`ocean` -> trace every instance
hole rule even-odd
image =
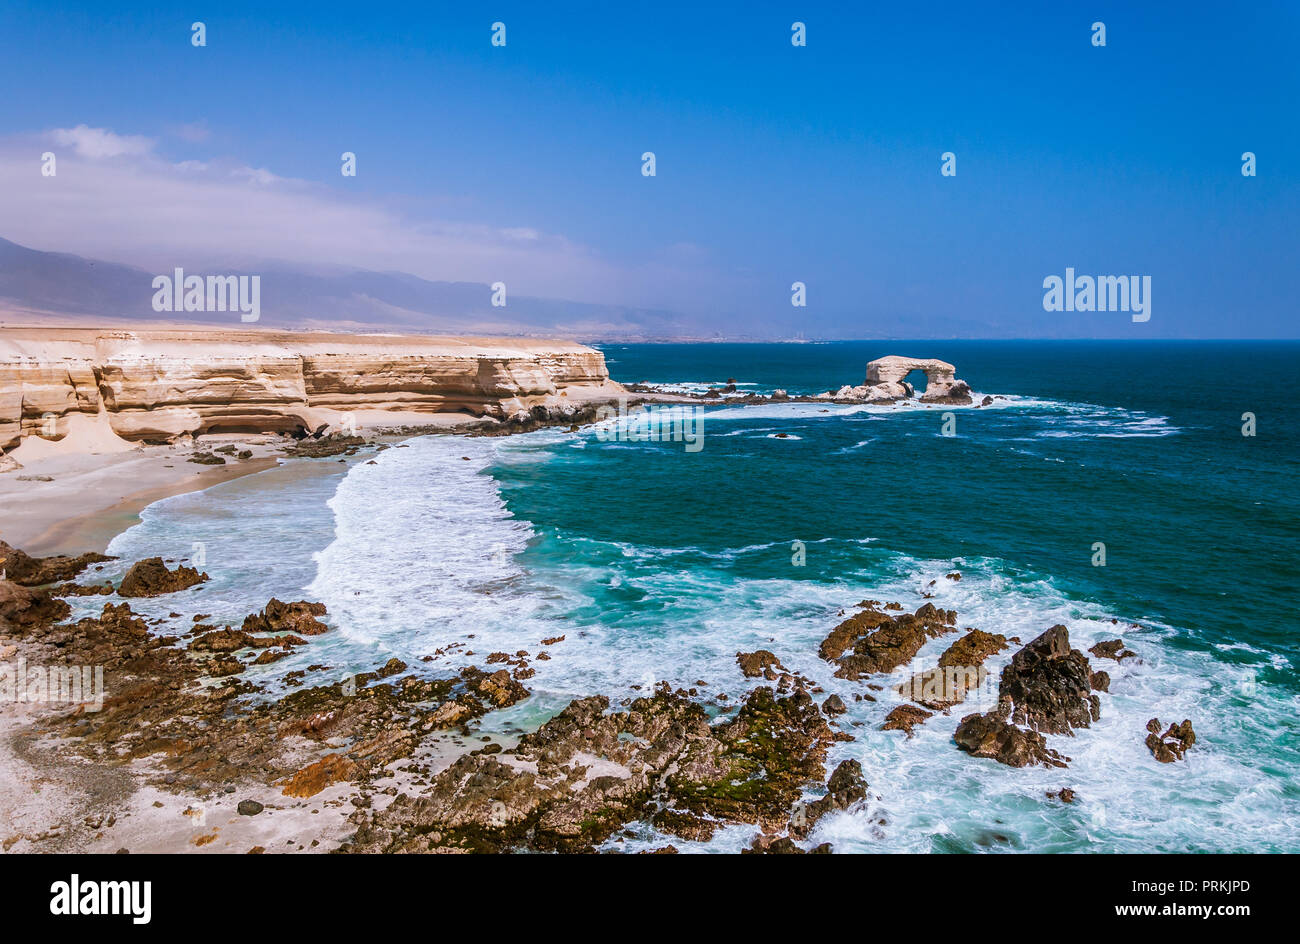
[[[527,683],[534,696],[482,723],[506,737],[537,725],[577,696],[603,692],[617,702],[661,681],[735,699],[747,689],[735,653],[764,647],[847,702],[849,742],[835,744],[830,762],[858,758],[871,788],[865,807],[824,819],[813,836],[845,852],[1300,852],[1300,658],[1292,593],[1300,581],[1299,435],[1290,403],[1299,379],[1296,342],[893,342],[802,344],[602,345],[613,378],[696,391],[734,379],[739,392],[813,393],[862,381],[867,360],[892,353],[949,360],[989,407],[717,404],[704,414],[702,448],[616,436],[617,425],[501,438],[421,437],[351,462],[299,462],[154,504],[109,547],[127,563],[145,556],[200,557],[212,581],[188,592],[184,609],[235,623],[273,597],[325,601],[334,631],[250,677],[271,680],[318,662],[340,677],[398,656],[422,673],[445,674],[497,650],[537,652],[541,638],[563,636]],[[1077,649],[1120,636],[1142,661],[1091,660],[1113,676],[1098,724],[1048,743],[1072,759],[1068,769],[1013,769],[959,752],[950,737],[962,714],[991,705],[962,705],[917,727],[913,739],[878,727],[901,698],[889,687],[933,662],[956,636],[934,640],[881,691],[834,678],[817,645],[863,598],[955,609],[959,625],[1029,640],[1060,622]],[[1192,720],[1199,739],[1182,763],[1158,765],[1143,744],[1149,718]],[[673,842],[684,851],[739,851],[753,830],[733,826],[706,843]],[[131,605],[163,619],[181,606],[166,597]],[[619,845],[633,849],[663,844],[648,830]],[[465,649],[426,663],[419,658],[458,640]],[[1045,796],[1064,786],[1077,792],[1073,805]],[[1015,647],[988,661],[999,670]]]

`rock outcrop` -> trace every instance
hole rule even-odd
[[[1138,658],[1137,654],[1131,650],[1126,648],[1122,639],[1114,639],[1112,640],[1104,640],[1097,643],[1088,650],[1094,657],[1110,659],[1120,663],[1129,658]]]
[[[165,772],[163,782],[210,790],[239,781],[275,782],[288,796],[307,797],[343,780],[367,782],[397,758],[410,756],[429,732],[462,724],[527,697],[528,691],[503,670],[491,674],[470,666],[450,678],[417,677],[395,658],[379,669],[264,699],[243,699],[260,689],[234,677],[266,654],[310,643],[293,636],[257,637],[229,629],[203,633],[185,648],[184,637],[158,635],[126,604],[105,604],[101,615],[63,624],[71,609],[46,591],[0,580],[0,632],[20,643],[30,664],[102,667],[104,699],[94,712],[72,705],[54,709],[41,723],[43,730],[70,738],[68,745],[91,761],[116,767],[135,758],[152,757]],[[326,670],[319,664],[295,675]]]
[[[132,565],[123,578],[118,590],[120,596],[130,598],[151,597],[186,589],[209,579],[207,573],[200,573],[195,569],[181,565],[170,571],[160,556],[142,560]]]
[[[899,694],[932,711],[944,711],[965,701],[968,693],[984,685],[991,673],[981,665],[988,657],[1006,648],[1007,641],[1005,637],[970,628],[967,634],[953,644],[940,656],[937,667],[916,674],[895,688]]]
[[[709,724],[704,708],[663,686],[651,696],[634,699],[625,710],[611,712],[605,696],[577,699],[512,750],[464,755],[436,775],[418,798],[403,793],[383,810],[361,817],[356,835],[346,852],[502,851],[522,848],[585,851],[597,846],[628,821],[648,817],[657,828],[689,840],[706,839],[725,823],[752,823],[774,832],[786,828],[811,825],[796,807],[805,785],[819,781],[832,735],[815,702],[802,690],[781,698],[764,686],[752,691],[734,718]],[[847,806],[866,795],[859,766],[842,764],[827,786],[827,801],[810,804],[816,817]]]
[[[954,631],[956,612],[940,610],[927,602],[912,614],[904,613],[891,617],[879,610],[869,607],[835,627],[819,647],[819,656],[838,665],[835,676],[853,681],[867,675],[888,672],[911,660],[928,640]]]
[[[963,718],[954,733],[954,740],[961,749],[977,757],[990,758],[1011,767],[1039,766],[1066,767],[1068,759],[1047,746],[1045,738],[1038,732],[1019,728],[1007,721],[1011,710],[1010,702],[1003,700],[997,709],[983,714],[971,714]]]
[[[751,653],[738,652],[736,658],[744,676],[751,678],[766,677],[770,682],[777,679],[777,670],[785,671],[779,659],[771,651],[761,649]]]
[[[315,617],[326,615],[327,610],[325,604],[311,601],[300,601],[289,603],[284,603],[272,597],[261,613],[249,615],[243,621],[241,628],[244,633],[261,632],[288,632],[308,636],[324,634],[330,628]]]
[[[973,401],[970,385],[956,377],[954,365],[937,359],[922,359],[891,355],[868,362],[865,383],[859,386],[845,386],[820,396],[826,399],[872,401],[891,401],[914,397],[915,389],[905,378],[913,371],[921,371],[926,375],[927,384],[925,392],[921,397],[922,402],[953,405],[970,405]]]
[[[1057,624],[1029,643],[1014,655],[1002,673],[999,696],[1014,705],[1010,720],[1038,731],[1056,734],[1070,734],[1075,727],[1086,727],[1100,718],[1100,701],[1093,691],[1091,666],[1081,652],[1071,649],[1068,630]]]
[[[63,619],[70,615],[71,610],[67,603],[52,597],[47,590],[29,588],[8,580],[0,579],[0,633],[19,632],[29,628]]]
[[[804,840],[823,817],[836,811],[843,811],[866,799],[868,785],[863,775],[861,764],[856,760],[847,760],[840,763],[827,781],[825,795],[811,802],[797,804],[788,828],[791,835]],[[796,846],[795,851],[804,852]]]
[[[992,634],[976,629],[970,629],[967,634],[951,645],[939,658],[938,663],[939,667],[970,666],[980,666],[988,657],[1005,649],[1007,645],[1007,638],[999,634]]]
[[[182,435],[218,432],[282,432],[346,424],[346,414],[359,411],[454,412],[505,419],[541,408],[549,413],[577,410],[574,402],[589,394],[620,395],[622,387],[609,381],[602,352],[573,342],[255,331],[155,330],[134,331],[60,328],[0,328],[0,449],[8,450],[29,434],[58,439],[68,432],[70,417],[105,415],[114,434],[127,440],[168,440]]]
[[[954,734],[954,741],[963,751],[1016,767],[1035,765],[1064,767],[1069,760],[1047,746],[1043,733],[1071,735],[1075,727],[1088,727],[1100,718],[1100,700],[1092,691],[1106,686],[1096,684],[1105,673],[1093,673],[1086,657],[1079,650],[1071,648],[1067,627],[1057,624],[1020,649],[1002,671],[997,706],[989,712],[964,716]],[[970,637],[971,651],[987,657],[1003,637]]]
[[[912,705],[903,704],[898,706],[889,712],[880,729],[884,731],[895,730],[904,731],[909,740],[913,735],[913,729],[916,725],[924,723],[933,713]]]
[[[68,581],[93,564],[109,561],[113,558],[97,553],[88,553],[73,557],[62,556],[34,557],[0,539],[0,579],[6,579],[24,586],[39,586],[62,581]]]
[[[1171,763],[1184,758],[1186,752],[1197,740],[1190,720],[1186,719],[1180,724],[1171,723],[1167,730],[1161,733],[1161,724],[1158,718],[1152,718],[1147,725],[1148,734],[1145,740],[1146,745],[1156,759],[1162,763]]]

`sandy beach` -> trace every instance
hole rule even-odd
[[[38,555],[75,554],[91,551],[102,552],[114,536],[138,521],[138,513],[151,503],[171,496],[197,490],[275,466],[277,460],[265,454],[250,459],[215,467],[198,466],[188,461],[193,448],[157,447],[108,456],[85,454],[55,457],[24,468],[24,472],[0,477],[0,503],[6,507],[4,537],[13,544]],[[263,444],[241,441],[241,447],[266,452]]]
[[[103,551],[112,538],[138,521],[138,512],[163,498],[198,490],[269,469],[284,461],[285,438],[249,435],[211,435],[198,440],[154,446],[140,444],[126,450],[96,451],[95,444],[77,436],[66,442],[44,444],[42,453],[15,451],[23,467],[0,475],[0,505],[6,510],[0,537],[32,554],[42,556]],[[375,411],[358,413],[357,434],[376,440],[397,438],[418,430],[450,432],[475,428],[479,421],[463,414],[425,414]],[[234,455],[223,455],[224,465],[207,465],[190,461],[197,455],[206,456],[220,449],[233,449]]]
[[[589,419],[595,408],[623,393],[608,378],[598,354],[569,342],[169,329],[124,326],[123,330],[76,328],[4,328],[0,337],[0,407],[9,412],[9,445],[0,457],[0,540],[36,558],[104,552],[115,537],[140,522],[140,511],[160,500],[296,463],[360,462],[416,434],[469,432],[507,433]],[[349,821],[360,805],[377,813],[397,795],[473,748],[463,727],[426,737],[405,763],[381,764],[367,777],[369,786],[360,798],[354,783],[323,782],[292,797],[271,777],[177,778],[157,756],[143,756],[124,764],[96,762],[83,747],[50,733],[68,720],[66,705],[5,702],[0,717],[0,845],[7,852],[294,852],[334,850],[356,827]],[[192,661],[153,665],[137,678],[141,654],[115,634],[126,625],[141,634],[145,624],[127,607],[123,627],[113,622],[112,606],[72,630],[86,661],[107,664],[109,696],[132,699],[133,683],[197,686],[183,706],[162,710],[156,725],[206,710],[207,679],[194,673]],[[3,658],[6,665],[55,666],[73,657],[62,642],[52,649],[11,617],[28,597],[21,587],[5,582]],[[257,741],[281,771],[308,768],[320,758],[319,745],[309,738],[259,735]],[[470,695],[458,695],[472,715],[486,710]],[[169,632],[152,616],[150,633]],[[96,566],[81,577],[93,583]]]
[[[40,703],[0,705],[0,765],[8,774],[0,780],[0,847],[4,851],[178,853],[314,852],[332,850],[354,828],[348,821],[356,789],[350,784],[333,785],[306,799],[287,798],[274,784],[251,781],[189,791],[168,785],[167,772],[148,758],[123,766],[103,766],[61,749],[57,739],[39,733],[40,724],[65,710]],[[139,521],[139,512],[162,498],[200,490],[290,462],[348,461],[285,456],[293,441],[275,436],[214,435],[168,445],[121,447],[88,425],[59,442],[25,443],[21,469],[0,475],[0,503],[5,509],[2,539],[38,557],[103,552],[114,537]],[[483,420],[462,414],[434,414],[375,410],[356,413],[357,433],[371,443],[392,443],[417,433],[468,431],[483,426]],[[429,737],[419,751],[419,769],[441,769],[470,748],[458,734]],[[379,810],[412,782],[410,772],[396,766],[377,782],[371,805]],[[43,659],[39,648],[20,642],[0,647],[6,661],[29,658],[36,665]],[[236,808],[242,801],[261,804],[260,816],[240,815]],[[223,455],[225,465],[206,465],[189,461],[196,456]],[[313,759],[304,748],[303,764]]]

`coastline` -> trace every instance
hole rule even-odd
[[[44,444],[45,451],[36,460],[23,456],[21,467],[0,474],[0,505],[7,507],[2,538],[36,556],[103,552],[114,537],[138,522],[141,510],[162,499],[193,492],[267,470],[294,458],[282,455],[285,439],[266,435],[216,434],[160,446],[138,445],[126,451],[95,451],[87,436],[73,436],[65,443]],[[521,428],[462,413],[426,413],[411,411],[361,410],[353,412],[357,435],[372,443],[393,442],[421,434],[512,434],[537,427]],[[236,452],[246,450],[253,455],[244,459],[227,458],[225,464],[213,466],[191,463],[191,456],[233,446]],[[575,406],[598,406],[612,401],[607,391],[573,389],[566,392]],[[693,398],[637,391],[630,402],[699,402]]]
[[[47,727],[65,712],[55,705],[6,703],[0,711],[0,764],[9,774],[0,780],[0,846],[1,852],[166,853],[329,852],[353,830],[355,784],[343,782],[303,798],[286,797],[277,783],[244,778],[215,791],[209,785],[185,790],[152,757],[136,758],[121,766],[98,764],[47,738]],[[103,553],[114,538],[140,521],[139,513],[156,502],[294,463],[352,462],[352,457],[286,455],[293,441],[266,435],[213,435],[163,446],[141,446],[125,451],[94,452],[84,436],[72,436],[62,443],[40,444],[41,455],[0,476],[0,501],[7,509],[2,540],[40,557]],[[465,434],[485,424],[475,416],[377,410],[357,413],[357,432],[366,442],[362,456],[374,455],[374,448],[423,434]],[[427,738],[420,751],[422,760],[440,770],[471,749],[454,731]],[[412,788],[417,777],[400,767],[380,775],[385,792],[376,791],[369,803],[382,810],[395,794]],[[6,660],[22,659],[35,666],[50,657],[27,641],[0,648]],[[225,449],[252,454],[220,465],[194,464],[190,457]],[[236,806],[249,799],[262,804],[263,816],[241,815]],[[298,748],[307,763],[312,755]],[[137,487],[127,493],[122,483]]]
[[[648,695],[647,680],[623,666],[669,665],[667,682],[681,689],[655,696],[635,711],[664,720],[702,710],[727,720],[744,700],[762,716],[776,708],[808,723],[789,745],[793,757],[813,745],[825,755],[817,770],[789,771],[791,780],[764,784],[784,806],[786,790],[798,784],[818,795],[826,773],[843,774],[842,764],[859,758],[875,799],[826,820],[811,839],[771,808],[747,808],[733,821],[725,809],[715,809],[703,822],[689,817],[637,817],[636,810],[619,806],[615,796],[593,790],[586,798],[631,825],[612,836],[597,837],[589,846],[604,851],[663,851],[672,836],[676,851],[740,851],[772,842],[789,843],[782,832],[803,843],[832,842],[836,851],[861,851],[866,847],[920,851],[966,851],[985,848],[991,816],[1009,824],[995,844],[1039,849],[1044,844],[1107,842],[1119,850],[1132,842],[1125,825],[1142,821],[1168,783],[1181,782],[1202,798],[1241,780],[1228,770],[1244,748],[1229,741],[1220,718],[1227,714],[1220,699],[1213,711],[1202,701],[1221,668],[1207,656],[1171,659],[1163,641],[1176,631],[1173,626],[1146,625],[1152,614],[1053,590],[1042,582],[1016,583],[1016,568],[978,557],[950,558],[951,550],[900,556],[883,547],[866,554],[851,536],[826,537],[813,544],[807,571],[784,572],[785,547],[758,543],[764,535],[740,531],[726,538],[721,549],[699,541],[704,571],[718,569],[712,561],[745,559],[738,569],[748,578],[719,606],[704,603],[688,584],[676,591],[670,578],[683,568],[681,555],[655,552],[679,543],[643,528],[637,538],[638,552],[630,559],[597,530],[576,563],[607,568],[608,583],[588,581],[579,588],[601,615],[595,623],[580,617],[571,624],[540,632],[544,622],[530,619],[530,603],[563,598],[572,550],[548,544],[558,521],[524,498],[539,492],[529,463],[503,462],[492,477],[506,494],[515,487],[512,512],[544,537],[527,563],[530,585],[512,594],[496,569],[467,570],[459,548],[477,560],[499,537],[474,528],[458,533],[421,514],[400,520],[386,513],[406,494],[422,496],[404,507],[425,509],[428,492],[406,492],[403,487],[424,480],[451,497],[459,515],[477,508],[463,483],[481,481],[474,463],[489,444],[475,438],[443,438],[438,432],[472,432],[464,417],[446,416],[436,428],[427,414],[398,434],[391,423],[377,424],[353,461],[328,453],[309,467],[328,478],[355,471],[331,507],[345,525],[339,535],[354,539],[335,548],[333,568],[314,589],[298,570],[285,575],[284,563],[307,556],[292,557],[276,546],[254,558],[265,577],[246,578],[242,598],[232,602],[219,582],[206,597],[164,597],[153,604],[132,599],[128,603],[175,651],[214,669],[206,690],[251,693],[269,678],[257,667],[262,656],[282,657],[273,649],[253,647],[214,657],[212,645],[195,645],[201,633],[228,623],[237,633],[243,616],[260,608],[271,593],[286,601],[286,584],[329,609],[325,618],[340,634],[309,641],[300,661],[280,663],[277,672],[309,666],[298,693],[271,685],[254,695],[279,711],[305,696],[312,700],[313,715],[370,710],[394,696],[381,693],[350,702],[332,690],[339,670],[377,678],[370,691],[455,683],[457,670],[479,665],[489,674],[504,672],[525,687],[519,710],[461,720],[458,705],[435,690],[429,715],[385,715],[380,728],[312,731],[304,744],[296,728],[266,778],[248,766],[199,780],[188,777],[200,764],[219,763],[235,743],[271,749],[264,732],[224,729],[208,741],[214,719],[178,730],[174,718],[208,716],[169,708],[167,715],[148,706],[139,733],[157,737],[157,726],[173,725],[161,737],[178,739],[178,749],[194,758],[175,763],[170,750],[151,758],[140,757],[114,772],[127,777],[125,795],[84,761],[95,745],[54,741],[49,731],[75,731],[75,721],[40,720],[30,707],[0,712],[0,762],[13,769],[13,789],[0,792],[0,822],[22,826],[14,851],[72,847],[95,852],[129,851],[486,851],[469,840],[424,848],[420,816],[403,797],[455,803],[457,770],[506,784],[534,771],[538,746],[553,736],[575,753],[563,776],[585,791],[594,781],[581,773],[599,754],[598,778],[623,779],[636,755],[622,756],[646,731],[612,720],[597,732],[602,748],[593,755],[570,737],[569,719],[586,731],[588,708],[607,698],[608,720],[620,717],[620,709]],[[864,474],[859,458],[869,443],[912,448],[910,455],[931,458],[938,443],[935,415],[913,410],[892,412],[889,423],[862,413],[835,413],[807,404],[791,411],[725,409],[748,404],[740,402],[704,404],[720,407],[718,441],[703,452],[715,467],[666,463],[648,469],[640,454],[617,442],[593,456],[594,441],[572,452],[553,435],[538,438],[540,448],[553,448],[566,458],[564,475],[548,479],[570,488],[569,500],[608,505],[600,488],[631,480],[630,473],[685,488],[693,482],[723,482],[721,460],[736,453],[754,453],[797,470],[812,462],[829,462],[841,478],[848,473]],[[1004,636],[998,652],[991,654],[983,678],[994,688],[1018,652],[1040,640],[1049,624],[1066,625],[1070,636],[1059,647],[1091,672],[1077,677],[1078,701],[1099,704],[1102,718],[1092,717],[1076,737],[1047,741],[1068,755],[1069,772],[1057,765],[1054,751],[1040,750],[1030,736],[994,717],[981,722],[1017,747],[1006,759],[969,751],[975,730],[955,738],[968,713],[990,707],[989,693],[970,697],[957,709],[927,690],[934,660]],[[1020,406],[970,415],[969,430],[993,442],[1023,442],[1026,434],[1045,433],[1037,451],[1070,454],[1082,437],[1094,433],[1116,449],[1143,449],[1153,434],[1186,435],[1171,419],[1115,407],[1100,415],[1077,404]],[[871,649],[836,656],[826,648],[831,640],[868,641],[878,621],[904,619],[888,631],[902,631],[930,605],[957,617],[911,638],[916,663],[881,664]],[[117,550],[123,560],[105,567],[103,577],[117,578],[127,565],[189,542],[152,540],[150,532],[186,536],[174,524],[190,514],[188,502],[178,502],[154,515]],[[354,780],[326,785],[304,802],[276,788],[321,763],[320,751],[342,752],[361,768]],[[273,501],[258,544],[276,534],[293,532],[296,546],[321,548],[322,520],[283,514],[296,503]],[[1174,732],[1190,718],[1196,724],[1196,748],[1171,769],[1147,741],[1153,715]],[[1250,830],[1258,817],[1233,816],[1231,828],[1200,836],[1206,847],[1244,849],[1263,840]],[[95,599],[75,606],[82,625],[65,623],[49,631],[60,636],[115,632],[109,613],[93,617],[103,601]],[[241,510],[247,497],[282,478],[296,481],[299,462],[284,472],[213,495],[214,505]],[[432,587],[463,583],[469,591],[491,586],[491,593],[464,606],[442,592],[428,597],[413,593],[408,573]],[[711,728],[697,727],[697,737],[735,756],[740,733],[733,718]],[[1112,819],[1102,840],[1072,833],[1078,817],[1092,818],[1100,808]],[[911,789],[916,779],[959,784],[935,806]],[[620,601],[620,587],[634,579],[651,593],[641,615]],[[1055,457],[1008,450],[1020,467],[1041,468],[1048,477],[1059,473]],[[653,623],[685,630],[649,641],[635,642],[636,630]],[[933,835],[928,825],[937,808],[955,817],[953,834]],[[388,754],[428,723],[434,725],[411,754]],[[558,782],[524,793],[546,804],[557,804]],[[990,805],[979,814],[955,813],[967,793]],[[857,534],[871,534],[882,514],[878,508],[858,522]],[[545,721],[561,698],[574,698],[565,717],[552,724]],[[112,508],[101,508],[86,515],[105,529],[112,526]],[[889,601],[878,611],[852,614],[859,599]],[[20,656],[35,666],[42,651],[16,639]],[[83,828],[83,823],[113,815],[118,819],[114,830]],[[254,818],[240,816],[235,806],[245,800],[266,810]],[[767,706],[759,693],[765,682],[775,683],[777,701]],[[506,456],[535,448],[529,441],[501,445]],[[397,449],[386,438],[419,436],[423,432],[434,433]],[[523,432],[507,423],[493,423],[478,433]],[[1165,841],[1193,844],[1186,834],[1171,825]],[[506,830],[498,839],[502,848],[527,841]],[[543,504],[563,503],[566,496],[542,488]],[[600,628],[606,613],[622,633],[619,639]],[[231,541],[254,552],[251,529]],[[167,666],[152,679],[191,678]],[[175,485],[180,491],[201,487],[199,474]],[[1122,784],[1110,773],[1118,765],[1135,773]],[[800,693],[816,697],[827,729]],[[1138,657],[1110,654],[1114,643],[1131,647]],[[828,807],[843,812],[827,780]],[[226,668],[247,667],[248,675],[230,679]],[[707,639],[690,634],[696,624],[710,627]],[[32,799],[33,787],[43,783],[46,799]],[[332,489],[311,493],[317,508]],[[415,540],[423,535],[444,535],[442,543]],[[111,456],[100,460],[126,469],[125,460]],[[368,586],[379,589],[379,598],[365,601]],[[524,733],[522,748],[512,734],[502,738],[502,731]],[[287,438],[273,437],[280,448],[292,450]],[[725,591],[730,567],[715,584]],[[870,571],[845,582],[864,563]],[[359,607],[349,605],[356,589],[361,589]],[[700,402],[701,397],[678,396],[678,402]],[[129,737],[98,742],[129,745]],[[186,701],[178,707],[189,709],[203,703]],[[1024,759],[1028,769],[1008,770]],[[890,827],[874,820],[878,809]],[[1166,748],[1171,734],[1156,736]],[[249,590],[261,596],[250,607]],[[18,830],[7,829],[0,839],[11,838]],[[191,629],[191,618],[208,624]],[[589,848],[570,836],[574,848]],[[1066,428],[1072,437],[1052,436]],[[478,603],[496,603],[480,612]],[[428,614],[451,613],[445,620]],[[219,440],[204,435],[201,444]]]
[[[346,781],[328,785],[300,798],[285,794],[282,781],[243,777],[223,785],[204,780],[184,787],[153,757],[137,757],[120,766],[98,764],[49,733],[65,715],[63,708],[41,704],[5,705],[0,712],[0,763],[10,774],[0,782],[0,845],[2,852],[149,853],[334,852],[356,830],[357,784]],[[99,424],[84,424],[60,442],[33,442],[18,467],[0,476],[0,501],[11,507],[0,539],[39,558],[104,552],[114,538],[140,521],[139,512],[162,499],[195,492],[292,463],[353,462],[355,449],[336,457],[328,447],[322,456],[293,456],[293,441],[274,435],[215,434],[158,445],[123,446],[105,436]],[[537,429],[459,413],[430,414],[412,411],[368,410],[354,413],[362,460],[389,446],[419,435],[510,435]],[[419,790],[427,777],[480,750],[485,737],[467,740],[468,728],[460,725],[424,736],[409,766],[391,766],[374,772],[363,795],[368,813],[380,815],[396,796]],[[36,666],[51,659],[41,644],[15,638],[16,646],[4,646],[5,658]],[[611,401],[605,390],[570,390],[575,405],[595,407]],[[318,752],[308,745],[289,745],[284,753],[309,769]],[[632,402],[680,402],[689,398],[642,392]],[[223,465],[195,464],[191,457],[226,452]],[[259,803],[262,815],[244,816],[237,807],[246,802]]]
[[[21,468],[0,475],[0,503],[7,508],[2,538],[36,556],[103,552],[114,537],[138,522],[141,510],[162,499],[197,491],[276,467],[292,458],[280,454],[286,441],[263,435],[211,435],[194,441],[161,446],[139,446],[126,452],[92,452],[73,442],[66,448],[54,448],[40,458],[24,461]],[[372,411],[358,416],[357,432],[371,441],[393,440],[425,432],[463,433],[473,430],[482,421],[462,414],[422,414]],[[247,458],[228,457],[222,466],[191,463],[191,456],[229,447],[252,454]]]
[[[133,455],[116,462],[95,456],[95,465],[63,467],[55,470],[39,465],[32,468],[32,474],[58,474],[53,482],[18,481],[15,475],[0,480],[0,502],[14,502],[15,511],[6,516],[6,539],[38,556],[94,552],[103,553],[113,538],[139,521],[139,512],[159,500],[203,489],[277,466],[277,460],[270,457],[254,458],[237,464],[195,470],[188,460],[166,451],[152,454]],[[113,499],[111,482],[128,481],[132,484],[148,483],[144,487]]]

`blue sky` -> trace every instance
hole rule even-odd
[[[1298,214],[1300,6],[1097,3],[839,5],[797,3],[594,4],[156,4],[107,13],[101,4],[7,3],[0,13],[0,162],[29,168],[48,146],[68,159],[54,190],[0,170],[0,235],[28,245],[144,264],[270,257],[414,272],[428,278],[505,281],[522,293],[684,311],[704,334],[829,337],[930,336],[1297,337]],[[1121,313],[1044,312],[1042,280],[1070,266],[1082,273],[1151,275],[1152,320],[1138,325]],[[96,155],[83,134],[50,146],[51,133],[80,126],[147,143]],[[808,284],[808,308],[791,308],[792,281]],[[339,175],[340,152],[357,153],[358,176]],[[209,45],[191,47],[189,24],[205,21]],[[808,46],[790,46],[792,21],[807,23]],[[1241,176],[1241,153],[1257,154],[1258,177]],[[489,44],[492,22],[506,22],[507,47]],[[957,176],[940,176],[942,152],[957,154]],[[640,155],[656,153],[657,177],[641,176]],[[1091,46],[1092,22],[1106,23],[1106,48]]]

